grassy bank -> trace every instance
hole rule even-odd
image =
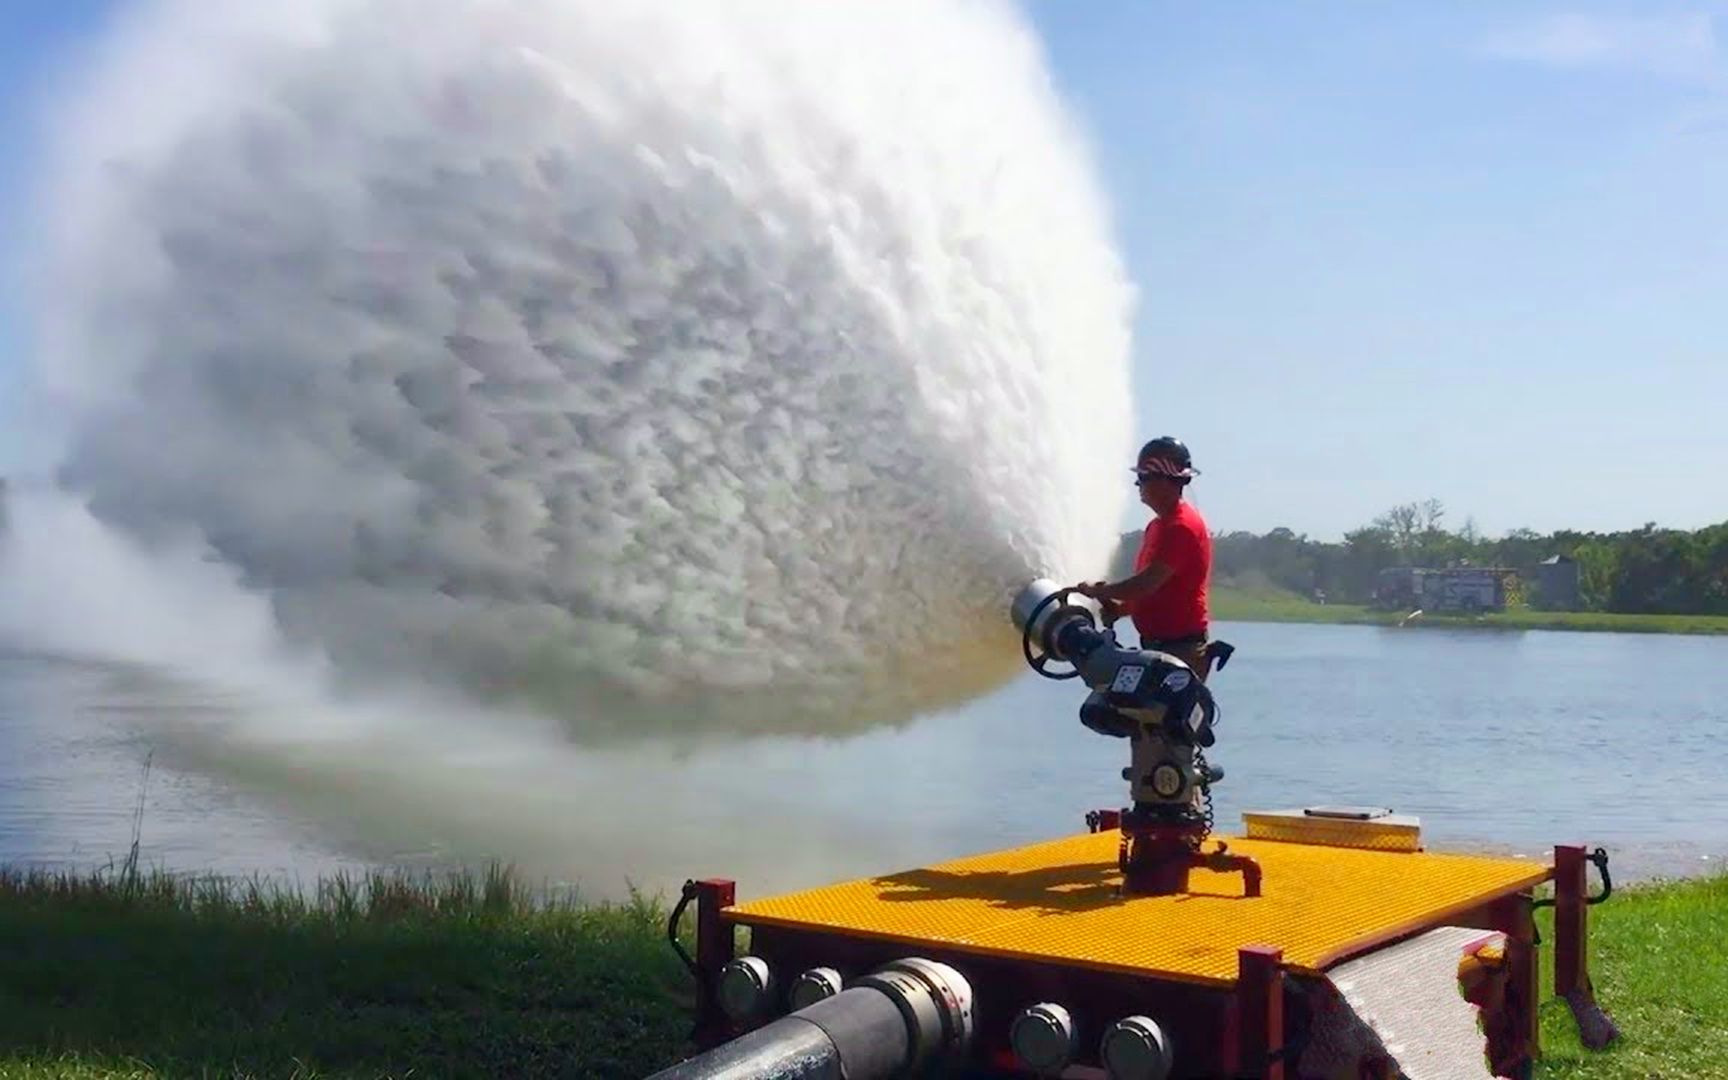
[[[1425,614],[1407,624],[1412,627],[1434,626],[1517,630],[1540,629],[1603,632],[1728,635],[1728,616],[1641,615],[1594,612],[1548,612],[1518,609],[1478,616]],[[1270,589],[1248,589],[1221,585],[1213,588],[1210,598],[1212,618],[1221,621],[1330,623],[1380,625],[1397,625],[1405,613],[1379,611],[1358,605],[1316,603],[1286,591]]]
[[[1558,999],[1545,1000],[1541,1008],[1542,1063],[1536,1075],[1543,1080],[1680,1080],[1684,1078],[1728,1078],[1728,875],[1618,891],[1606,903],[1590,909],[1589,963],[1598,999],[1620,1027],[1622,1039],[1604,1053],[1581,1048],[1568,1007]],[[1542,949],[1544,994],[1552,987],[1552,949]],[[1553,942],[1551,908],[1538,914],[1544,942]]]
[[[679,1058],[688,1021],[688,982],[663,937],[664,912],[654,903],[585,908],[567,897],[536,895],[502,874],[449,880],[340,879],[322,884],[310,899],[262,885],[28,875],[0,871],[0,1078],[102,1080],[154,1076],[291,1077],[525,1076],[640,1077]],[[1626,1036],[1605,1055],[1579,1049],[1564,1003],[1550,1000],[1541,1009],[1546,1060],[1537,1076],[1562,1080],[1728,1076],[1728,877],[1623,891],[1593,912],[1592,957],[1599,993]]]
[[[504,874],[421,881],[382,877],[325,881],[309,898],[266,885],[182,880],[159,875],[128,884],[124,879],[0,873],[0,1077],[33,1080],[166,1076],[329,1077],[488,1076],[638,1077],[678,1058],[689,1017],[688,978],[664,939],[665,913],[654,903],[588,907],[567,896],[534,894]]]

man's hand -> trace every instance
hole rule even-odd
[[[1074,586],[1073,590],[1084,596],[1097,600],[1103,603],[1109,603],[1114,599],[1111,586],[1105,582],[1084,582]]]
[[[1083,581],[1073,587],[1074,591],[1097,601],[1098,615],[1106,627],[1115,625],[1116,620],[1121,619],[1121,601],[1115,599],[1116,591],[1105,581]]]
[[[1121,618],[1121,602],[1115,598],[1115,589],[1107,582],[1085,582],[1073,587],[1074,591],[1097,601],[1100,607],[1100,616],[1104,626],[1108,627]]]

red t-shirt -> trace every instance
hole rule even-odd
[[[1156,561],[1169,567],[1172,575],[1156,590],[1133,601],[1125,607],[1143,641],[1179,639],[1204,632],[1208,629],[1207,588],[1212,558],[1209,530],[1198,511],[1184,500],[1168,518],[1154,518],[1146,528],[1135,566],[1137,573]]]

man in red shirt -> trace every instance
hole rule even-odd
[[[1141,647],[1176,655],[1204,679],[1209,665],[1206,655],[1209,626],[1207,592],[1212,561],[1210,532],[1198,511],[1183,499],[1184,488],[1199,471],[1193,468],[1190,452],[1180,440],[1166,436],[1149,441],[1141,450],[1134,470],[1141,501],[1155,513],[1145,531],[1132,576],[1115,583],[1096,582],[1079,585],[1076,591],[1100,601],[1107,624],[1126,614],[1131,617],[1141,640]]]

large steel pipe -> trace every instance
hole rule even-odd
[[[921,959],[900,960],[858,981],[855,986],[792,1013],[696,1057],[655,1074],[649,1080],[857,1080],[883,1080],[907,1074],[929,1060],[965,1050],[972,1031],[972,991],[964,978],[950,966]]]

